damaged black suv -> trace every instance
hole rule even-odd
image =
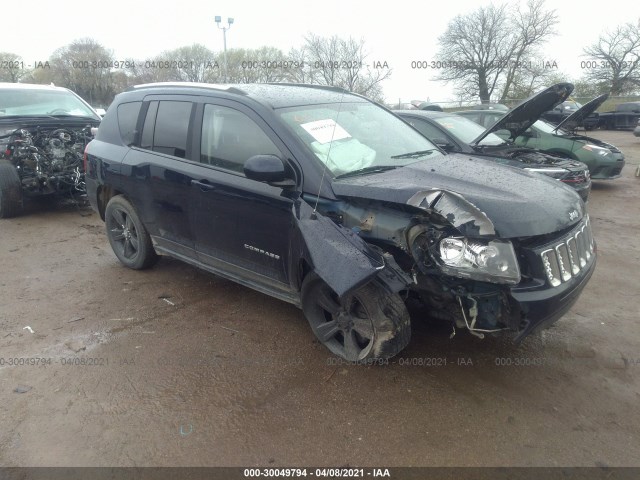
[[[84,100],[66,88],[44,85],[0,83],[0,219],[17,215],[22,211],[24,198],[84,193],[83,153],[86,146],[92,138],[92,129],[100,124],[100,117]]]
[[[411,325],[406,302],[422,304],[426,316],[444,319],[479,336],[496,332],[511,332],[518,339],[557,320],[574,304],[595,268],[595,247],[585,206],[578,194],[553,179],[467,155],[445,153],[388,110],[360,96],[336,88],[301,85],[266,85],[151,84],[138,86],[115,97],[94,140],[87,147],[86,189],[91,203],[105,221],[107,237],[118,259],[135,270],[151,266],[160,254],[166,254],[301,307],[317,338],[337,356],[353,361],[387,358],[399,353],[410,341]]]

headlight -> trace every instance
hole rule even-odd
[[[442,271],[453,276],[495,283],[516,284],[520,282],[520,273],[514,249],[510,241],[494,240],[486,242],[459,237],[448,237],[441,240],[439,244],[439,266]]]
[[[591,144],[587,144],[582,147],[582,148],[589,151],[592,151],[597,154],[603,156],[605,156],[611,153],[607,148],[600,147],[596,145]]]
[[[528,167],[524,169],[531,172],[540,173],[546,175],[555,179],[561,179],[567,174],[567,170],[562,168],[546,168]]]

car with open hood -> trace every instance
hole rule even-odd
[[[485,136],[479,144],[471,143],[484,132],[484,128],[471,120],[452,113],[444,113],[406,110],[394,112],[419,131],[439,147],[448,152],[458,152],[478,156],[507,165],[546,175],[556,179],[577,191],[586,202],[592,185],[588,167],[581,162],[567,159],[544,153],[528,148],[513,146],[493,133]]]
[[[24,197],[84,194],[84,173],[82,160],[85,147],[92,138],[92,129],[100,124],[101,118],[84,100],[70,90],[56,86],[9,83],[0,83],[0,218],[15,216],[22,211]]]
[[[584,105],[574,100],[566,100],[552,109],[549,110],[543,113],[540,118],[554,125],[558,124],[571,115],[580,109]],[[597,127],[598,122],[596,116],[593,116],[593,120],[590,118],[586,124],[581,121],[579,126],[583,127],[587,130]]]
[[[363,97],[338,88],[289,84],[212,85],[208,84],[162,83],[137,86],[115,97],[86,153],[87,196],[105,222],[107,237],[119,262],[132,269],[150,268],[162,253],[300,307],[317,339],[334,354],[349,361],[375,361],[396,355],[410,342],[412,321],[406,303],[423,304],[423,315],[449,321],[453,331],[464,329],[479,337],[489,334],[512,334],[516,341],[562,317],[574,304],[594,271],[597,252],[585,206],[577,193],[550,178],[468,155],[447,154],[392,112]]]
[[[474,110],[458,111],[454,113],[470,119],[486,128],[485,136],[494,132],[515,146],[526,147],[569,159],[580,161],[587,165],[592,179],[611,179],[619,177],[625,164],[623,153],[615,146],[594,138],[576,134],[563,129],[563,125],[575,127],[582,118],[587,118],[599,105],[596,101],[604,101],[601,96],[586,104],[556,126],[539,119],[545,106],[550,103],[548,97],[535,95],[506,113],[487,110]],[[570,88],[557,98],[567,98],[573,88],[570,83]],[[478,143],[482,136],[473,142]]]

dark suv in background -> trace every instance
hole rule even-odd
[[[134,270],[152,266],[160,252],[301,307],[316,337],[335,354],[352,362],[387,358],[400,352],[410,341],[411,323],[405,301],[422,304],[429,316],[443,319],[480,337],[488,333],[511,332],[519,338],[560,318],[576,300],[595,268],[595,248],[589,220],[580,196],[553,179],[467,155],[447,154],[384,107],[342,89],[300,85],[243,85],[158,84],[137,86],[115,98],[87,152],[87,189],[90,202],[106,222],[106,234],[118,259]]]

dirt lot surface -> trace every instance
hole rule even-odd
[[[622,179],[594,184],[589,207],[599,253],[597,270],[575,307],[552,328],[529,338],[518,348],[503,337],[481,340],[461,331],[450,341],[450,329],[415,321],[411,346],[387,366],[336,365],[335,359],[315,340],[301,312],[297,308],[165,257],[150,271],[140,272],[123,268],[112,253],[97,213],[71,204],[35,205],[23,217],[0,221],[0,465],[7,466],[258,466],[451,466],[455,465],[546,466],[640,466],[640,353],[639,349],[640,179],[634,175],[640,159],[640,139],[627,132],[595,132],[596,136],[618,145],[628,156]]]

